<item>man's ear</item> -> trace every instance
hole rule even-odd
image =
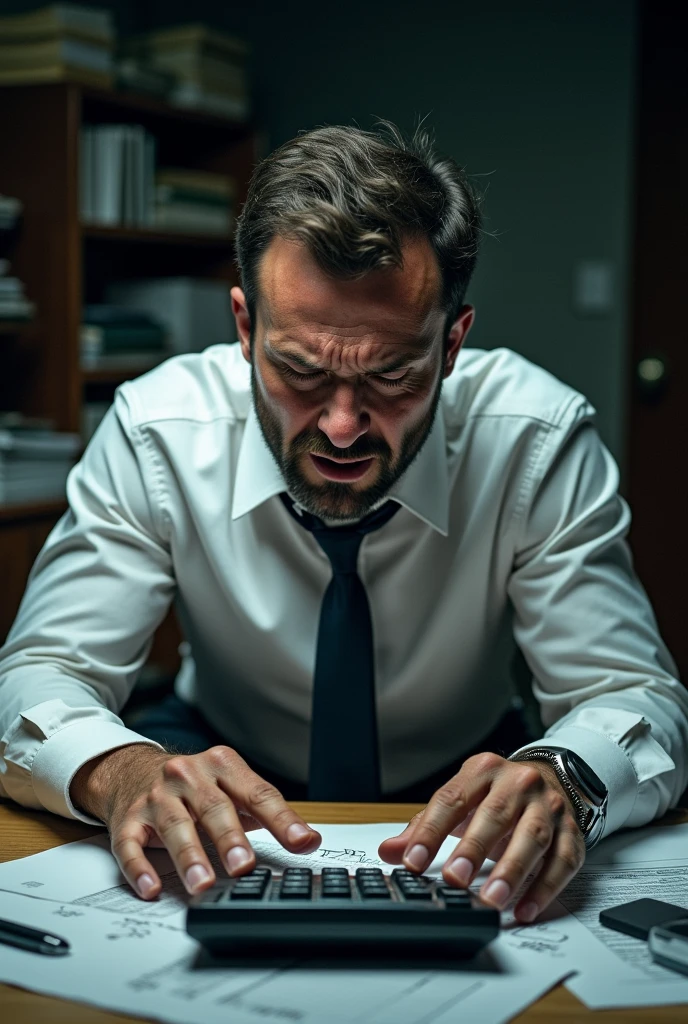
[[[475,308],[469,305],[463,305],[457,318],[452,325],[448,336],[443,377],[448,377],[453,371],[456,359],[464,341],[475,319]]]
[[[230,293],[232,304],[232,311],[236,322],[238,338],[240,343],[242,354],[247,362],[251,363],[251,321],[245,297],[242,289],[236,286],[231,289]]]

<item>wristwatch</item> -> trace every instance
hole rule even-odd
[[[607,789],[597,775],[584,760],[571,750],[556,746],[531,748],[511,756],[509,760],[517,762],[530,761],[544,761],[550,764],[570,800],[587,849],[591,849],[601,838],[607,813],[608,793]]]

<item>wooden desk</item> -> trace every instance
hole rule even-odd
[[[27,811],[9,803],[0,803],[0,862],[26,856],[95,834],[98,830],[86,825],[45,813]],[[87,1005],[44,996],[5,985],[0,985],[0,1020],[18,1024],[108,1024],[134,1022],[133,1018],[103,1011]],[[405,804],[348,804],[302,803],[293,805],[306,820],[323,823],[406,822],[422,805]],[[562,986],[559,985],[515,1019],[524,1024],[591,1024],[593,1014]],[[686,1006],[672,1007],[594,1011],[594,1020],[606,1024],[685,1024]],[[663,819],[667,825],[688,820],[688,811],[677,811]]]

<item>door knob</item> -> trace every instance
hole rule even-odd
[[[649,401],[657,401],[664,395],[668,382],[668,367],[665,358],[658,354],[649,354],[638,361],[636,368],[636,383],[640,396]]]

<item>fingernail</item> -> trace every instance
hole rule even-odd
[[[312,835],[312,831],[307,826],[297,823],[293,823],[287,828],[286,837],[290,842],[295,843],[307,836]]]
[[[498,879],[489,884],[482,894],[484,898],[488,900],[498,907],[503,908],[507,903],[511,893],[511,888],[503,879]]]
[[[446,867],[445,871],[460,885],[465,886],[469,884],[473,871],[473,865],[466,857],[459,857]]]
[[[156,884],[150,875],[146,873],[140,875],[136,881],[136,886],[141,897],[147,898],[155,888]]]
[[[251,855],[244,847],[236,846],[228,851],[226,858],[227,869],[230,875],[247,865],[251,860]]]
[[[517,918],[526,923],[532,922],[538,914],[539,910],[538,905],[534,902],[528,902],[518,911]]]
[[[208,881],[210,877],[206,868],[199,864],[191,866],[187,871],[185,878],[185,883],[189,891],[193,891],[199,886]]]
[[[404,858],[405,863],[411,868],[421,872],[428,861],[429,855],[429,851],[424,845],[416,844],[408,852]]]

